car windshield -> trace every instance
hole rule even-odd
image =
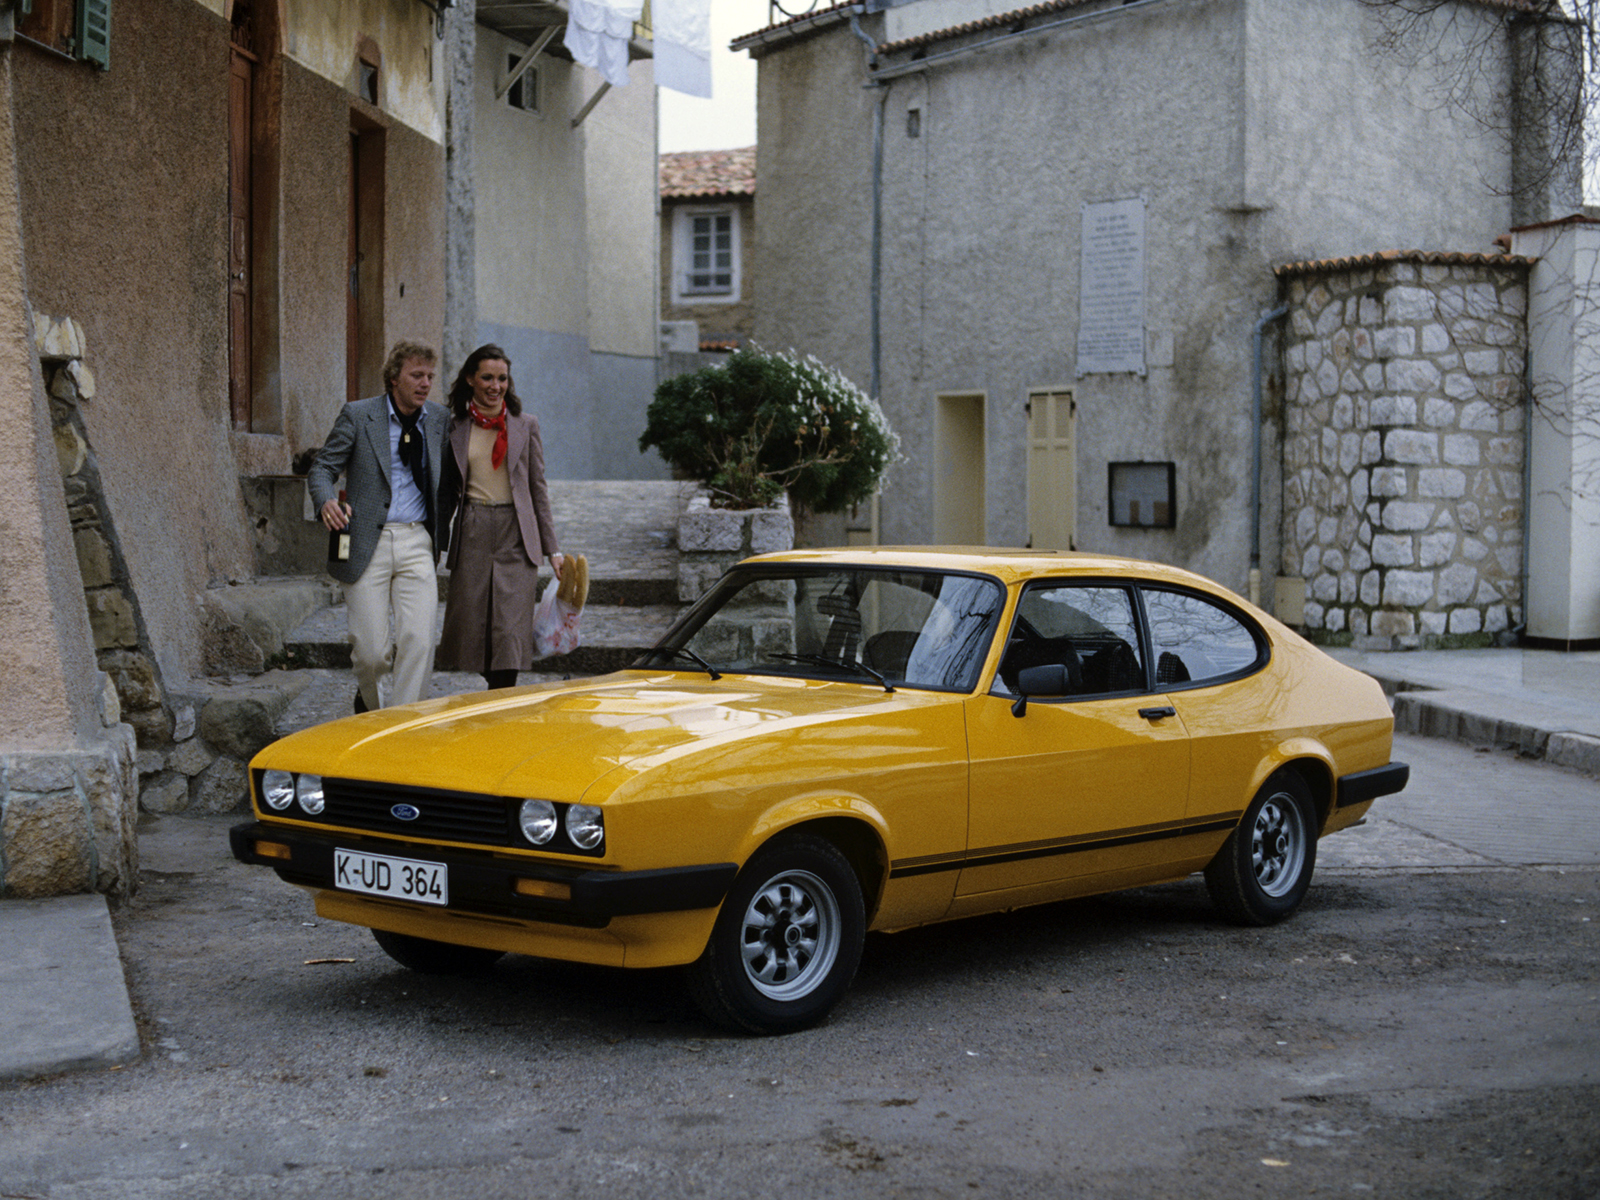
[[[976,685],[1005,596],[1000,583],[991,577],[948,572],[780,564],[735,569],[698,603],[639,665],[736,673],[793,676],[946,691],[971,691]]]

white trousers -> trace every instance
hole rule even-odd
[[[392,668],[394,676],[390,704],[412,703],[427,694],[432,671],[438,603],[438,587],[431,539],[422,523],[384,525],[374,556],[359,580],[345,589],[352,665],[358,686],[369,710],[380,708],[378,678]],[[391,607],[393,612],[395,640],[392,649],[389,637]]]

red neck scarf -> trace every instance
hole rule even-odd
[[[503,405],[498,416],[491,418],[483,414],[470,400],[468,406],[469,415],[475,425],[481,428],[495,430],[497,436],[492,450],[491,465],[496,471],[500,468],[506,457],[508,448],[508,437],[506,423],[507,410]]]

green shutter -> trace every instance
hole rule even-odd
[[[109,67],[110,13],[111,0],[77,0],[78,58],[97,64],[103,71]]]

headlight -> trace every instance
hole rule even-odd
[[[290,806],[294,799],[295,787],[294,777],[288,772],[274,769],[265,771],[261,779],[262,798],[267,806],[276,811],[282,811]]]
[[[566,832],[573,844],[583,850],[592,850],[600,846],[604,838],[603,812],[599,807],[575,804],[569,807],[566,814]]]
[[[319,815],[325,807],[325,801],[322,776],[302,773],[296,780],[296,793],[300,808],[307,814],[313,816]]]
[[[558,826],[555,807],[550,801],[545,800],[529,799],[522,802],[519,817],[521,831],[528,841],[536,845],[542,845],[548,843],[556,833]]]

